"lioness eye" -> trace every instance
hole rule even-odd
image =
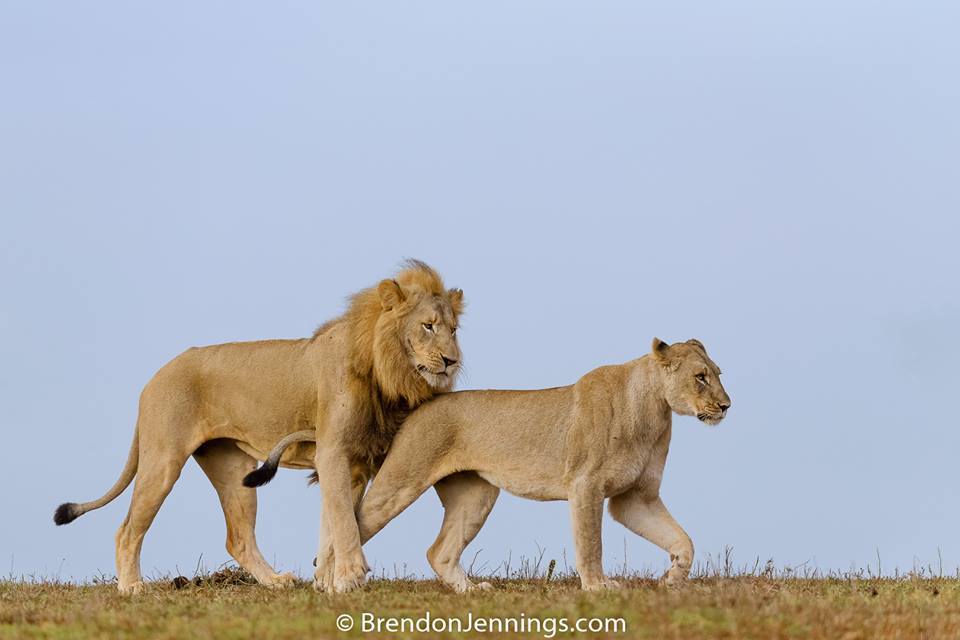
[[[702,374],[698,374],[695,376],[698,382],[702,383],[700,384],[705,384],[706,382],[706,378],[705,374],[700,373]]]
[[[423,323],[423,327],[426,331],[430,332],[434,332],[434,327],[432,323]]]

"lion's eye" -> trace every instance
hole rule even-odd
[[[434,325],[431,323],[423,323],[423,327],[426,331],[430,332],[434,332]]]
[[[706,384],[706,375],[701,373],[702,374],[697,374],[695,377],[698,382],[702,384]]]

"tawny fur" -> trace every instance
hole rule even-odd
[[[400,422],[413,409],[437,393],[450,391],[459,370],[460,351],[455,334],[464,299],[460,290],[446,290],[439,275],[424,263],[410,260],[397,276],[353,296],[346,314],[322,326],[311,338],[224,344],[188,350],[163,367],[146,386],[140,398],[140,409],[128,462],[116,484],[100,499],[89,503],[60,505],[54,519],[60,525],[115,499],[136,476],[131,508],[116,536],[118,584],[120,591],[138,591],[142,586],[139,561],[142,539],[187,459],[193,455],[218,492],[227,524],[227,549],[238,562],[263,584],[282,585],[292,581],[292,575],[278,575],[262,557],[255,540],[256,492],[240,484],[279,439],[299,430],[313,430],[315,442],[300,442],[281,455],[281,466],[316,470],[324,497],[322,553],[336,554],[338,573],[318,575],[317,588],[348,590],[363,582],[367,569],[360,543],[354,509],[370,476],[384,456]]]
[[[602,574],[601,523],[604,499],[609,499],[609,511],[616,520],[671,554],[671,565],[663,580],[671,584],[687,577],[693,558],[693,543],[661,502],[659,491],[671,435],[672,414],[694,415],[707,424],[717,424],[724,417],[731,402],[720,381],[720,371],[708,356],[701,342],[695,340],[669,345],[655,339],[652,354],[624,364],[597,368],[571,386],[533,391],[463,391],[440,396],[408,416],[362,503],[357,517],[363,541],[369,539],[434,483],[446,511],[441,530],[426,556],[441,580],[459,592],[475,588],[460,565],[460,555],[481,528],[501,489],[534,500],[569,500],[573,524],[577,569],[584,589],[614,588],[619,585]]]

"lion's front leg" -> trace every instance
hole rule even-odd
[[[315,460],[323,502],[323,522],[314,581],[314,589],[336,592],[348,592],[364,584],[369,569],[362,552],[355,510],[353,484],[348,456],[342,450],[318,447]],[[332,546],[333,560],[332,585],[329,576],[329,550]]]
[[[335,564],[335,556],[331,536],[328,512],[324,508],[321,520],[320,550],[314,561],[315,571],[315,585],[318,590],[333,591]],[[352,489],[354,510],[355,514],[363,497],[367,482],[366,473],[358,473],[356,468],[352,478]]]
[[[693,543],[688,535],[672,516],[658,496],[651,497],[644,492],[635,489],[609,499],[609,510],[613,518],[632,531],[668,552],[671,560],[671,566],[662,579],[664,583],[669,586],[683,581],[688,577],[694,555]]]

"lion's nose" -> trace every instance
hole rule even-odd
[[[731,406],[729,402],[725,403],[719,403],[719,408],[720,406],[721,411],[726,411]]]
[[[445,356],[442,356],[443,361],[445,365],[445,367],[449,367],[457,363],[459,361],[455,359],[451,359]]]

